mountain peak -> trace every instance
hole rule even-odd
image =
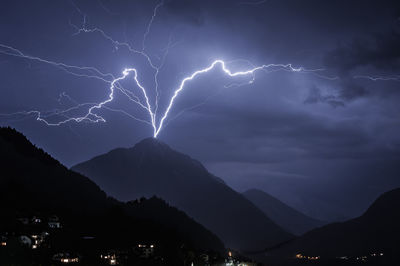
[[[173,151],[167,144],[156,138],[152,137],[149,137],[142,140],[136,144],[134,146],[132,149],[140,151],[143,153],[150,154],[154,154],[154,153],[158,154],[162,153],[162,154]]]
[[[153,138],[145,138],[130,149],[119,149],[97,157],[73,167],[73,170],[87,175],[97,183],[110,195],[120,200],[127,201],[144,196],[149,197],[155,195],[162,198],[172,205],[182,210],[216,234],[229,246],[237,249],[250,250],[257,250],[261,247],[271,246],[292,238],[292,236],[277,225],[251,203],[242,196],[212,175],[207,170],[201,163],[182,153],[174,150],[160,140]]]
[[[166,145],[165,143],[158,139],[153,137],[149,137],[145,138],[136,144],[137,145]]]

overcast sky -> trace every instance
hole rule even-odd
[[[12,47],[27,55],[75,66],[91,66],[120,77],[124,68],[137,68],[140,81],[147,88],[151,103],[155,100],[154,72],[145,57],[107,39],[98,29],[114,40],[145,52],[156,65],[161,64],[165,55],[164,64],[159,73],[159,106],[156,120],[161,117],[173,92],[185,77],[219,59],[225,60],[234,71],[250,69],[254,65],[290,63],[294,66],[319,72],[291,72],[276,68],[255,72],[254,83],[248,84],[252,77],[228,78],[218,67],[187,84],[173,106],[158,139],[199,160],[211,171],[240,192],[250,188],[263,189],[312,216],[328,220],[360,215],[380,193],[400,185],[400,5],[398,1],[370,1],[270,0],[264,1],[236,0],[212,1],[166,0],[158,7],[153,23],[149,26],[157,1],[85,0],[34,1],[3,0],[0,7],[0,110],[2,114],[33,110],[47,111],[64,110],[82,103],[97,103],[108,98],[110,85],[101,80],[73,75],[54,65],[10,55],[19,53],[5,46]],[[118,147],[130,147],[142,139],[153,135],[152,127],[113,109],[123,110],[148,121],[148,114],[117,91],[113,101],[95,112],[108,121],[104,123],[70,122],[56,127],[36,120],[38,114],[0,116],[0,125],[13,126],[68,167]],[[89,104],[68,113],[68,117],[84,115]],[[131,77],[121,84],[140,95]],[[59,122],[66,117],[48,116],[49,122]],[[238,83],[243,86],[226,86]]]

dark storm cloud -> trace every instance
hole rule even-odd
[[[335,69],[339,72],[346,73],[359,67],[372,66],[378,69],[383,70],[398,71],[400,67],[400,33],[396,32],[390,32],[388,33],[379,33],[373,35],[369,38],[353,40],[351,43],[341,45],[326,55],[324,60],[326,65]]]
[[[198,26],[204,25],[205,19],[205,13],[204,4],[198,1],[188,0],[170,0],[165,2],[165,7],[172,15],[177,17],[185,22]]]
[[[400,50],[397,48],[400,47],[400,33],[392,31],[390,32],[378,33],[359,39],[352,40],[348,43],[343,43],[326,53],[323,57],[323,62],[327,69],[337,74],[338,82],[334,87],[336,91],[336,95],[322,95],[320,90],[316,85],[310,89],[309,94],[304,102],[308,104],[317,103],[325,103],[334,107],[343,106],[348,102],[359,98],[386,94],[389,95],[399,95],[398,89],[389,89],[397,86],[398,84],[388,83],[377,86],[360,82],[360,76],[364,78],[368,77],[385,77],[396,76],[400,71]],[[382,87],[386,88],[383,91]],[[379,92],[377,93],[377,87]]]
[[[335,108],[337,107],[341,107],[345,106],[345,104],[338,96],[332,95],[322,95],[321,91],[318,87],[314,86],[312,87],[311,87],[309,91],[309,95],[307,97],[304,101],[304,103],[308,104],[319,103],[319,102],[326,103],[330,105]]]
[[[284,111],[271,111],[266,113],[253,110],[242,111],[238,109],[225,107],[224,109],[208,106],[207,111],[202,111],[203,119],[197,119],[200,128],[207,123],[213,129],[210,142],[217,142],[226,147],[210,156],[215,160],[234,161],[243,161],[255,163],[276,162],[284,162],[295,160],[300,156],[304,158],[335,159],[360,159],[383,158],[400,159],[400,152],[392,147],[384,147],[379,139],[364,129],[364,123],[362,119],[352,119],[338,120],[307,113],[295,113]],[[213,117],[206,114],[218,114],[218,117]],[[222,125],[219,121],[223,121]]]
[[[368,1],[272,0],[252,5],[237,4],[246,0],[231,1],[225,0],[166,0],[158,11],[146,43],[146,51],[157,60],[171,36],[174,45],[159,76],[162,99],[159,111],[165,108],[166,96],[170,96],[181,78],[219,58],[228,60],[245,59],[255,64],[288,63],[310,69],[324,68],[326,71],[315,73],[340,79],[332,80],[308,74],[280,72],[267,73],[258,72],[254,83],[242,87],[222,88],[233,81],[221,78],[219,70],[190,83],[173,108],[171,115],[177,115],[181,109],[200,104],[198,108],[186,112],[163,129],[159,138],[175,148],[201,160],[236,189],[259,187],[272,192],[277,196],[316,215],[332,213],[354,215],[382,191],[400,184],[398,177],[400,170],[395,163],[399,158],[400,144],[398,116],[400,112],[400,98],[399,81],[375,82],[365,79],[354,79],[355,75],[386,75],[399,74],[400,42],[399,0]],[[84,18],[69,1],[41,1],[7,0],[2,2],[0,9],[0,42],[14,46],[29,54],[72,64],[95,66],[104,71],[119,75],[124,67],[137,67],[140,71],[140,78],[147,87],[153,89],[151,70],[143,58],[130,54],[124,47],[119,49],[96,33],[74,35],[76,29],[68,22],[81,26]],[[150,126],[133,121],[121,114],[100,110],[108,122],[97,124],[70,124],[59,127],[48,127],[30,117],[20,121],[1,120],[2,124],[17,127],[33,141],[69,166],[120,146],[129,147],[152,133]],[[46,110],[68,106],[57,101],[57,97],[65,91],[78,102],[104,101],[108,93],[108,84],[86,79],[73,77],[49,66],[0,55],[2,79],[0,106],[1,113],[30,109]],[[143,35],[157,1],[88,1],[73,1],[87,16],[87,27],[100,27],[112,37],[120,41],[126,41],[141,50]],[[131,110],[125,98],[118,94],[111,107]],[[203,99],[220,92],[203,104]]]
[[[304,101],[305,104],[325,103],[335,108],[344,106],[350,101],[355,100],[361,97],[371,95],[371,92],[364,86],[356,82],[355,77],[351,77],[347,76],[341,76],[340,80],[336,82],[336,83],[333,87],[335,91],[335,94],[322,94],[321,89],[315,85],[309,89],[309,93]]]
[[[367,89],[361,85],[357,84],[352,78],[342,78],[344,79],[340,82],[340,86],[338,90],[339,92],[339,97],[344,100],[351,100],[368,95],[369,93]]]

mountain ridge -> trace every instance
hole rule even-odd
[[[299,211],[289,206],[278,199],[263,191],[256,189],[251,189],[241,193],[254,204],[276,223],[282,227],[286,230],[296,235],[301,235],[314,228],[319,227],[325,224],[324,222],[317,220],[307,216]]]
[[[182,243],[191,248],[224,252],[224,247],[221,241],[215,235],[181,211],[169,205],[164,201],[156,197],[123,203],[109,197],[98,185],[88,178],[68,169],[44,151],[31,144],[27,138],[12,128],[0,128],[0,164],[2,172],[0,176],[0,186],[3,190],[0,194],[0,233],[10,231],[9,225],[15,224],[11,228],[18,228],[20,225],[15,225],[17,216],[21,214],[29,216],[38,213],[45,215],[57,214],[71,232],[71,236],[83,232],[96,235],[100,245],[106,248],[122,248],[126,245],[135,246],[138,241],[158,241],[163,247],[170,248],[171,255],[165,254],[172,260],[177,259],[171,256],[180,250]],[[72,245],[71,249],[78,248]]]
[[[240,194],[229,187],[213,175],[198,161],[185,154],[175,151],[162,141],[152,138],[146,138],[130,148],[119,148],[72,167],[71,169],[86,175],[100,185],[108,193],[121,200],[136,197],[156,195],[164,199],[172,205],[182,210],[216,234],[222,239],[227,246],[242,250],[256,250],[285,241],[293,237],[267,217],[262,211]]]
[[[400,187],[384,193],[379,196],[361,216],[344,222],[336,222],[312,230],[301,236],[274,250],[268,251],[272,257],[293,257],[297,254],[305,254],[308,256],[320,256],[326,258],[345,258],[346,260],[364,257],[369,260],[374,259],[372,254],[381,254],[383,262],[370,265],[398,265],[400,249],[398,242],[400,238]]]

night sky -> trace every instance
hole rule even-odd
[[[118,92],[107,109],[95,110],[108,121],[104,123],[72,122],[53,127],[36,120],[36,114],[10,114],[30,110],[51,111],[68,109],[80,103],[97,103],[106,99],[109,93],[109,84],[97,79],[74,76],[53,65],[9,55],[10,50],[3,45],[17,49],[27,55],[75,66],[91,66],[119,77],[125,68],[138,68],[138,77],[154,101],[154,72],[143,55],[132,53],[125,47],[114,44],[97,31],[87,33],[81,29],[100,29],[114,40],[128,44],[138,50],[144,50],[157,65],[165,62],[159,73],[159,116],[164,112],[169,99],[183,78],[219,59],[231,62],[230,67],[236,71],[247,69],[254,65],[291,63],[293,67],[302,67],[317,72],[292,72],[277,68],[256,72],[254,83],[248,84],[252,77],[228,78],[218,67],[190,82],[179,96],[158,138],[173,148],[201,161],[213,173],[222,178],[237,191],[258,188],[266,191],[310,215],[327,221],[360,215],[379,194],[400,185],[400,1],[371,1],[269,0],[265,1],[247,0],[165,0],[162,5],[158,1],[92,0],[58,0],[38,1],[2,0],[0,8],[0,114],[0,125],[14,127],[26,135],[30,140],[69,167],[118,147],[131,147],[140,140],[153,135],[151,126],[114,110],[122,110],[147,121],[149,115]],[[87,109],[87,105],[69,112],[68,116],[82,115]],[[123,81],[125,86],[137,91],[131,78]],[[56,114],[48,119],[54,123],[64,118]],[[152,23],[148,28],[156,5],[160,4]],[[238,82],[243,86],[228,86]]]

